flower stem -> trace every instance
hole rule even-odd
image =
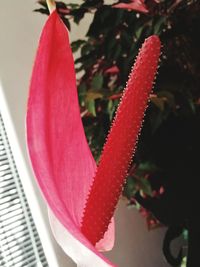
[[[46,0],[49,11],[51,13],[56,9],[56,5],[54,0]]]

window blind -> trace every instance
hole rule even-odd
[[[48,265],[43,249],[30,209],[20,179],[11,150],[1,114],[0,115],[0,267],[20,267],[24,266],[29,267],[48,267]]]

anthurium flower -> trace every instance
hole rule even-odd
[[[85,135],[81,119],[78,101],[73,58],[69,42],[68,31],[56,12],[54,10],[46,22],[41,36],[32,74],[27,110],[27,143],[32,165],[37,181],[49,208],[49,217],[52,230],[57,241],[66,253],[81,267],[94,267],[115,266],[98,251],[112,249],[114,241],[114,226],[112,217],[117,204],[136,143],[141,124],[156,71],[160,48],[160,42],[157,36],[152,36],[145,41],[132,71],[114,122],[103,151],[99,166],[97,167],[89,148]]]

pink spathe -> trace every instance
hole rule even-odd
[[[114,243],[114,223],[112,219],[110,224],[110,219],[113,215],[115,203],[113,203],[112,214],[109,212],[109,220],[105,228],[107,231],[102,239],[94,246],[90,236],[81,231],[82,225],[87,228],[88,222],[84,223],[84,210],[87,211],[88,204],[86,200],[92,187],[97,167],[87,143],[81,119],[78,101],[73,57],[69,43],[68,31],[55,10],[49,17],[44,27],[39,44],[32,75],[28,102],[26,126],[27,126],[27,142],[32,165],[37,181],[49,208],[49,217],[52,230],[56,239],[66,253],[77,263],[79,267],[99,267],[114,266],[98,250],[108,250],[112,248]],[[148,94],[146,94],[144,102],[148,99]],[[158,38],[154,36],[152,40],[156,39],[158,44]],[[102,214],[96,214],[96,216],[102,216]]]

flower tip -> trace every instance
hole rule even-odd
[[[152,46],[152,49],[157,49],[160,55],[161,43],[159,36],[155,35],[151,35],[151,36],[145,39],[144,45],[148,45],[147,44]]]
[[[146,40],[150,40],[156,42],[160,44],[160,40],[159,36],[154,34],[155,35],[152,35],[146,38]]]

